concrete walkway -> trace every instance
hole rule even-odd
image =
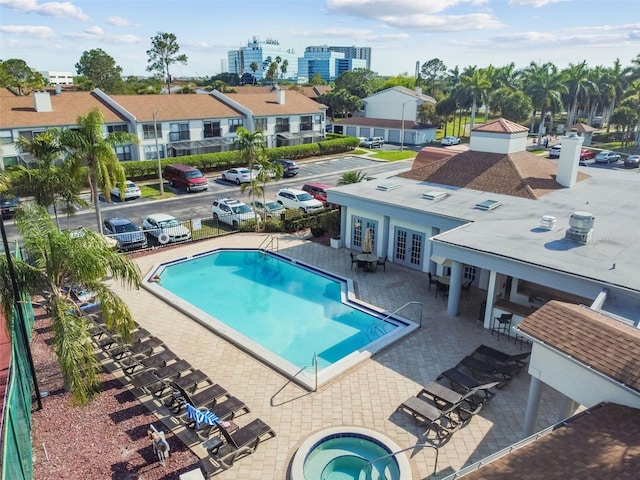
[[[128,291],[116,288],[130,307],[137,322],[162,340],[177,354],[205,372],[251,408],[251,413],[237,418],[236,424],[243,425],[258,416],[276,431],[277,436],[261,445],[255,453],[241,460],[230,470],[215,476],[220,479],[285,479],[291,459],[297,448],[311,433],[332,426],[362,426],[385,434],[404,448],[428,441],[424,427],[419,426],[408,414],[395,410],[403,400],[419,391],[421,386],[435,379],[439,373],[452,366],[482,343],[510,352],[518,352],[520,347],[502,338],[499,344],[477,319],[484,292],[472,291],[469,299],[462,299],[461,316],[447,318],[445,301],[427,290],[427,275],[388,262],[386,272],[360,273],[351,270],[349,249],[335,250],[293,235],[280,235],[279,252],[353,280],[357,297],[391,312],[409,301],[420,301],[424,306],[423,329],[313,393],[307,392],[241,350],[215,335],[144,290]],[[528,393],[529,376],[524,370],[473,418],[469,425],[454,434],[452,440],[439,448],[438,470],[440,475],[449,474],[519,440]],[[156,253],[135,259],[144,275],[160,262],[222,247],[257,247],[265,237],[259,234],[235,234],[224,237]],[[408,452],[415,479],[429,478],[434,469],[434,450],[417,448]],[[559,395],[544,386],[539,430],[557,421]],[[419,312],[408,308],[402,315],[417,322]],[[204,450],[194,444],[194,452],[205,458]],[[229,301],[242,301],[243,292],[239,292],[238,298]]]

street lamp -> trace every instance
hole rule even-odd
[[[404,143],[405,122],[405,116],[404,118],[405,109],[405,105],[414,101],[411,99],[402,103],[402,112],[401,139],[401,152],[403,151]]]
[[[158,172],[160,195],[162,198],[164,195],[164,191],[162,173],[161,160],[159,150],[158,139],[158,135],[156,115],[161,110],[157,110],[152,113],[154,128],[155,145],[156,149],[156,153]]]

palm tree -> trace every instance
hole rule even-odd
[[[271,162],[264,152],[260,152],[255,162],[254,166],[260,167],[255,179],[251,183],[255,181],[256,185],[252,185],[249,187],[246,183],[241,185],[241,192],[244,192],[248,187],[253,192],[261,195],[263,204],[266,204],[266,184],[272,181],[280,180],[284,174],[284,170],[281,164]],[[262,220],[266,221],[267,217],[267,213],[265,212],[265,218]]]
[[[255,72],[259,69],[259,65],[256,61],[252,61],[249,67],[255,75]]]
[[[109,247],[102,236],[90,230],[83,230],[81,235],[72,235],[68,232],[59,232],[45,209],[39,206],[23,207],[16,217],[16,224],[22,237],[29,262],[19,259],[14,260],[15,274],[20,292],[43,296],[43,305],[52,319],[53,345],[66,384],[71,391],[75,401],[80,404],[87,404],[98,390],[101,366],[95,355],[88,331],[88,320],[71,297],[73,291],[80,289],[93,292],[101,305],[106,328],[126,341],[130,341],[134,322],[128,307],[108,286],[105,279],[111,278],[130,288],[140,288],[140,277],[138,268],[128,257],[117,252]],[[0,302],[5,318],[12,318],[13,296],[6,260],[0,259]]]
[[[540,144],[544,128],[545,118],[548,111],[558,111],[561,107],[561,94],[567,91],[565,84],[565,76],[560,72],[555,64],[547,63],[540,65],[532,62],[526,72],[524,86],[527,93],[531,98],[534,108],[539,108],[541,112],[537,143]]]
[[[487,123],[490,111],[492,98],[492,94],[495,89],[497,70],[494,66],[490,64],[487,68],[480,70],[483,74],[488,82],[482,92],[482,100],[483,98],[485,112],[484,113],[484,122]]]
[[[337,186],[341,186],[355,183],[359,183],[366,180],[367,176],[364,172],[360,171],[355,171],[351,171],[345,172],[337,182]]]
[[[628,79],[631,68],[623,68],[619,59],[616,59],[612,68],[608,69],[608,82],[610,95],[610,102],[607,109],[606,119],[607,123],[607,134],[610,130],[609,119],[615,109],[617,100],[621,99],[628,84]]]
[[[60,132],[54,128],[38,134],[31,140],[20,135],[16,141],[17,147],[23,152],[31,154],[37,161],[37,168],[27,168],[22,165],[16,166],[12,175],[13,191],[19,195],[33,195],[35,202],[39,205],[46,208],[53,206],[54,215],[57,227],[60,228],[57,207],[58,200],[64,199],[67,204],[88,205],[80,196],[83,180],[68,162],[61,161],[65,150],[60,143]]]
[[[70,158],[76,168],[87,166],[89,170],[89,184],[96,214],[97,228],[101,232],[101,217],[99,197],[101,192],[105,199],[110,199],[110,190],[117,185],[122,185],[126,182],[125,172],[114,150],[114,146],[129,143],[139,143],[136,135],[125,132],[112,132],[104,136],[104,116],[98,108],[94,108],[88,115],[78,117],[77,122],[77,129],[64,130],[61,135],[61,143],[68,150]]]
[[[588,91],[594,91],[595,87],[588,78],[589,72],[586,60],[578,64],[569,64],[569,67],[564,71],[566,76],[566,84],[568,91],[568,98],[567,113],[568,111],[567,126],[569,127],[575,123],[575,118],[578,107],[578,102],[584,100]]]
[[[264,154],[265,145],[262,129],[252,133],[247,129],[243,127],[240,127],[235,131],[238,136],[235,142],[235,147],[240,153],[240,157],[250,171],[253,172],[254,164],[259,161],[260,156]],[[259,193],[257,187],[260,185],[252,186],[250,192],[252,200],[255,198],[255,193]],[[253,184],[255,179],[253,179],[251,183]]]
[[[475,69],[469,74],[462,74],[460,85],[471,95],[472,101],[472,107],[470,125],[470,129],[473,129],[475,124],[475,117],[477,109],[477,100],[482,97],[483,92],[491,87],[491,83],[487,78],[483,71]]]

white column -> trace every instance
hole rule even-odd
[[[462,282],[463,266],[461,262],[456,261],[452,261],[448,294],[447,316],[455,316],[459,315],[459,306]]]
[[[541,394],[542,382],[537,378],[532,376],[531,379],[528,399],[523,428],[522,439],[534,434],[537,423]]]
[[[487,295],[485,312],[484,319],[484,326],[487,330],[491,328],[491,324],[493,320],[492,315],[493,306],[495,297],[497,274],[495,270],[491,270],[487,288]]]

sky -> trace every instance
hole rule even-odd
[[[449,68],[501,66],[514,62],[518,69],[536,63],[552,62],[562,68],[586,60],[589,66],[612,66],[617,58],[626,67],[640,52],[640,2],[636,0],[253,0],[92,0],[84,1],[0,0],[0,59],[21,58],[33,69],[76,73],[75,65],[84,51],[100,48],[115,59],[125,75],[145,75],[151,38],[159,32],[175,33],[182,53],[189,57],[186,65],[176,64],[170,69],[173,76],[212,76],[227,70],[227,52],[245,45],[254,38],[278,40],[281,47],[302,56],[306,46],[315,45],[372,47],[372,70],[381,75],[415,74],[417,61],[420,65],[437,57]]]

